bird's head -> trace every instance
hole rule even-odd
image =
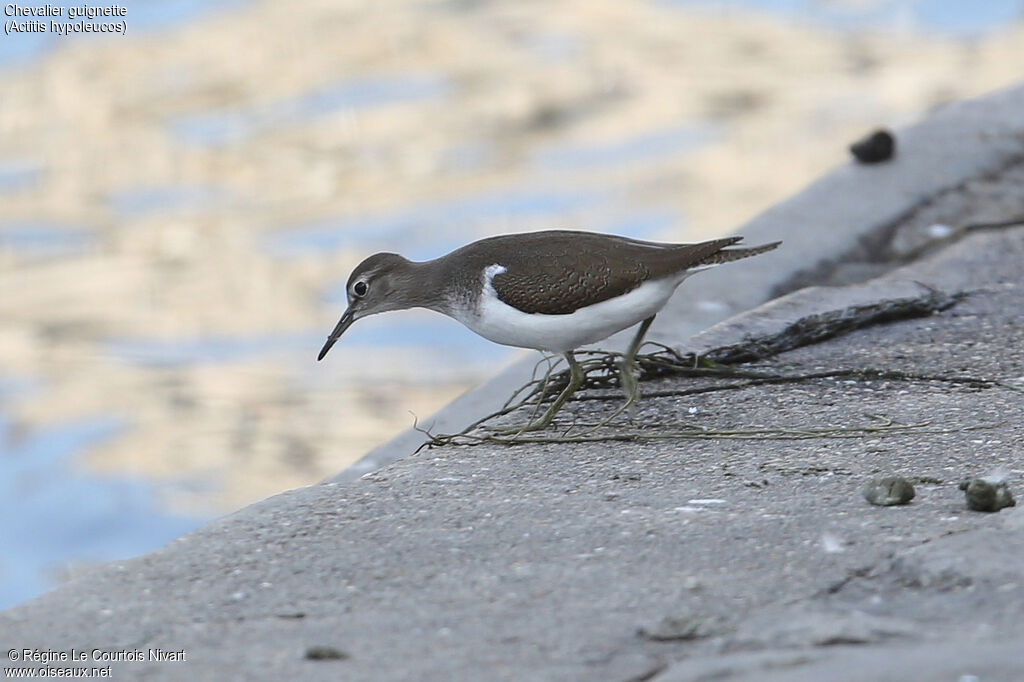
[[[416,302],[405,294],[410,291],[410,271],[413,264],[398,254],[388,253],[379,253],[367,258],[354,269],[346,284],[346,293],[348,306],[318,355],[320,361],[350,325],[358,319],[374,314],[413,307]]]

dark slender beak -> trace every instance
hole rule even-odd
[[[326,341],[317,358],[318,361],[322,360],[329,351],[344,332],[354,321],[354,316],[351,306],[344,313]]]

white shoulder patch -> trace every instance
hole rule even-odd
[[[495,276],[505,273],[508,269],[504,266],[499,264],[493,264],[486,267],[483,272],[484,278],[484,287],[486,291],[496,295],[493,285],[493,280]]]

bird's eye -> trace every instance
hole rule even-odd
[[[362,297],[366,295],[368,291],[368,285],[363,281],[358,281],[353,285],[352,290],[355,295],[359,297]]]

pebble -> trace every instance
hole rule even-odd
[[[969,510],[987,512],[996,512],[1003,508],[1016,506],[1016,502],[1007,486],[1005,480],[986,478],[975,478],[962,481],[959,485],[959,489],[965,491],[967,506]]]
[[[886,130],[879,130],[866,137],[850,145],[850,151],[857,160],[863,163],[878,163],[891,159],[895,150],[895,140],[892,134]]]
[[[350,656],[342,650],[330,646],[309,646],[305,653],[305,658],[309,660],[345,660]]]
[[[723,628],[713,620],[696,617],[683,616],[685,617],[665,617],[652,627],[642,627],[637,630],[639,636],[652,641],[686,641],[706,638],[716,635]]]
[[[870,504],[881,506],[907,505],[916,495],[913,485],[905,478],[900,476],[874,477],[862,487],[861,493]]]

